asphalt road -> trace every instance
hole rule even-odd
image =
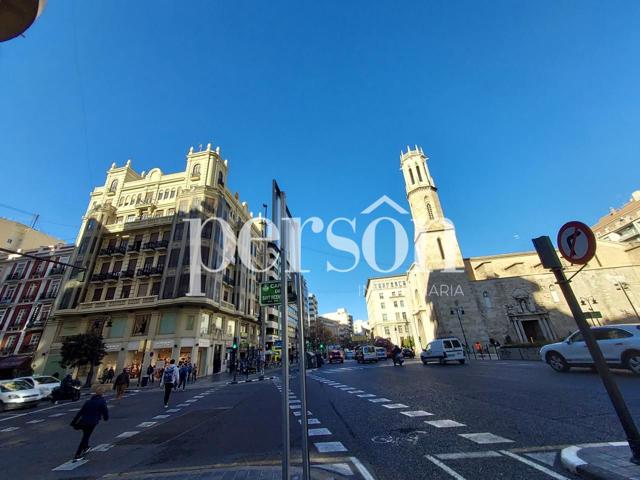
[[[390,361],[365,366],[347,362],[343,365],[326,366],[313,372],[308,385],[310,410],[322,419],[324,425],[355,455],[369,465],[377,478],[418,478],[443,478],[470,479],[480,478],[523,479],[573,478],[559,464],[558,453],[565,445],[624,440],[624,435],[598,376],[589,370],[578,370],[559,375],[544,364],[536,362],[475,361],[468,365],[424,366],[418,361],[407,362],[403,367],[394,367]],[[625,372],[617,372],[615,376],[636,419],[640,420],[640,380]]]
[[[483,478],[516,479],[574,478],[558,464],[558,450],[567,445],[625,439],[597,375],[588,370],[559,374],[539,362],[476,361],[468,365],[424,366],[415,360],[395,368],[390,361],[364,366],[348,361],[343,365],[327,365],[308,374],[309,445],[313,465],[367,479],[425,478],[430,479],[453,478],[457,480]],[[94,449],[84,462],[68,463],[81,436],[68,425],[81,403],[44,404],[37,409],[0,414],[0,460],[3,478],[24,479],[102,478],[124,473],[133,478],[146,472],[186,472],[194,468],[230,466],[240,463],[278,465],[281,457],[281,378],[237,385],[202,380],[184,392],[175,393],[168,411],[162,406],[162,393],[158,388],[133,390],[119,403],[109,396],[111,421],[100,423],[91,441]],[[300,462],[301,433],[299,381],[292,376],[290,412],[293,463]],[[640,420],[640,380],[622,371],[615,375],[636,418]]]

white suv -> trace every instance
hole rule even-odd
[[[591,328],[606,361],[610,366],[630,369],[634,373],[640,375],[640,324],[613,324],[611,325]],[[546,362],[555,370],[559,372],[569,371],[572,366],[589,367],[593,366],[593,360],[581,333],[577,330],[563,341],[545,346],[540,350],[541,359]]]

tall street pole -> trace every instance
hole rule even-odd
[[[302,449],[303,471],[303,480],[310,480],[310,467],[308,443],[308,425],[307,402],[306,373],[306,356],[304,332],[304,320],[306,312],[304,306],[303,289],[302,284],[303,278],[301,274],[297,272],[296,276],[297,282],[298,320],[299,326],[299,359],[298,366],[299,364],[301,406],[302,412],[301,416],[302,432]]]
[[[279,196],[280,206],[280,261],[281,301],[280,310],[282,345],[281,355],[282,363],[283,393],[282,412],[283,443],[282,464],[282,479],[289,480],[290,444],[290,418],[288,404],[289,406],[289,388],[290,384],[289,371],[288,338],[288,308],[287,249],[286,196],[284,192],[279,191],[279,195],[276,195],[276,200]]]
[[[260,378],[264,379],[265,372],[266,350],[266,323],[268,315],[267,312],[267,307],[260,305],[261,329],[261,374]],[[263,277],[263,282],[266,281],[267,273],[267,244],[266,240],[267,236],[267,204],[263,204],[264,214],[262,238],[264,239],[263,244],[263,268],[264,272],[262,273]]]

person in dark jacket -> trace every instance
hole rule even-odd
[[[126,368],[116,377],[114,384],[114,388],[116,391],[116,400],[121,400],[126,390],[130,384],[130,379],[129,374]]]
[[[89,449],[89,441],[90,437],[101,418],[108,422],[109,417],[107,404],[103,396],[105,388],[101,385],[98,385],[93,396],[85,402],[72,421],[71,424],[75,429],[82,430],[83,435],[74,457],[74,461],[81,460]]]

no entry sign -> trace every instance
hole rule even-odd
[[[585,264],[589,262],[595,254],[596,248],[596,241],[595,236],[590,228],[586,224],[576,221],[571,221],[562,226],[559,231],[557,241],[559,250],[561,254],[565,259],[573,264]]]

